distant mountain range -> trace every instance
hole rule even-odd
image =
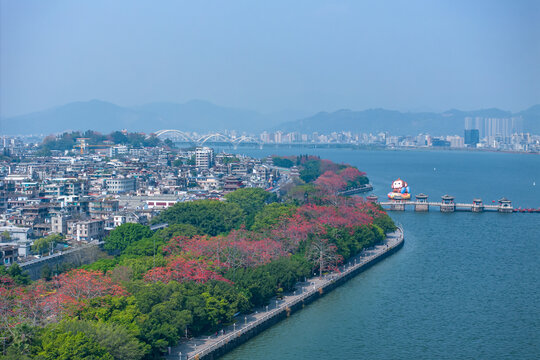
[[[123,107],[107,102],[96,100],[84,102],[75,102],[46,110],[25,115],[0,119],[0,134],[46,134],[57,133],[72,130],[94,130],[106,133],[117,130],[126,129],[130,131],[140,131],[149,133],[163,129],[176,129],[186,131],[196,131],[200,132],[230,130],[235,130],[257,132],[284,121],[298,118],[295,112],[289,113],[283,112],[268,116],[253,111],[219,106],[206,101],[196,100],[181,104],[165,102],[151,103],[134,107]]]
[[[0,119],[0,134],[44,134],[59,133],[71,130],[96,130],[104,133],[124,129],[149,133],[162,129],[173,129],[202,132],[230,130],[235,130],[256,133],[266,130],[298,131],[302,133],[344,131],[374,133],[385,131],[395,135],[414,135],[420,133],[429,133],[434,135],[463,134],[464,117],[503,117],[522,116],[524,123],[524,131],[540,135],[540,104],[523,111],[515,113],[493,108],[482,110],[470,111],[450,110],[442,113],[426,112],[403,112],[381,109],[372,109],[360,111],[342,110],[331,112],[321,112],[309,117],[304,117],[306,113],[296,111],[286,111],[268,115],[264,115],[254,111],[220,106],[205,101],[195,100],[182,104],[166,102],[151,103],[133,107],[124,107],[98,100],[92,100],[85,102],[76,102],[30,114]]]
[[[517,113],[513,113],[494,108],[490,109],[471,111],[450,110],[442,113],[423,112],[417,113],[406,113],[382,109],[372,109],[361,111],[341,110],[330,113],[326,112],[321,112],[310,117],[278,125],[274,130],[291,131],[298,131],[302,133],[310,133],[314,132],[325,133],[336,131],[351,131],[355,133],[377,133],[385,130],[394,135],[415,135],[421,133],[428,133],[434,135],[462,134],[464,129],[464,118],[469,117],[486,117],[503,118],[522,116],[524,131],[540,135],[540,105],[536,105],[528,109]]]

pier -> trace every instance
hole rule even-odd
[[[272,299],[267,307],[255,309],[253,313],[239,316],[236,322],[221,330],[217,335],[205,336],[181,341],[179,345],[169,351],[165,358],[173,360],[192,360],[215,359],[223,355],[270,327],[311,303],[373,265],[397,251],[403,246],[404,240],[403,230],[399,228],[393,233],[388,234],[384,242],[369,249],[365,249],[355,256],[349,259],[347,264],[340,266],[340,272],[328,274],[322,277],[314,277],[296,285],[296,291],[284,295],[282,299]]]
[[[540,209],[528,209],[514,208],[511,201],[505,198],[499,199],[496,204],[484,204],[482,200],[478,198],[473,199],[472,203],[459,203],[454,201],[454,197],[449,195],[445,195],[441,197],[441,201],[437,202],[432,202],[428,201],[428,195],[420,193],[416,195],[414,200],[403,200],[398,197],[393,200],[383,201],[379,201],[377,196],[371,194],[365,198],[370,202],[376,203],[382,206],[385,210],[398,211],[405,211],[407,207],[412,207],[415,212],[425,212],[430,211],[430,208],[437,208],[441,212],[445,212],[449,213],[459,211],[475,212],[477,213],[486,211],[504,213],[522,212],[533,213],[540,213]]]

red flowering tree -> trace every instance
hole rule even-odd
[[[20,309],[17,305],[22,297],[23,291],[22,287],[14,286],[8,277],[7,279],[2,279],[2,284],[0,287],[0,331],[3,337],[9,335],[14,336],[13,329],[20,321]]]
[[[53,281],[47,284],[51,292],[48,298],[48,306],[53,313],[68,311],[72,307],[81,305],[84,300],[110,295],[115,296],[123,296],[127,295],[126,290],[118,284],[114,283],[110,277],[98,271],[94,271],[79,269],[75,269],[55,277]]]
[[[188,260],[184,258],[177,258],[164,267],[158,267],[151,270],[145,275],[144,279],[147,281],[159,281],[167,283],[171,281],[183,282],[188,281],[193,281],[199,283],[204,283],[210,280],[216,280],[230,282],[218,273],[209,269],[208,265],[204,261]]]
[[[185,257],[203,260],[214,267],[231,268],[248,267],[260,265],[267,263],[282,256],[287,255],[280,243],[272,239],[263,237],[262,234],[248,231],[242,229],[240,230],[233,230],[229,235],[209,238],[204,236],[197,236],[190,238],[184,238],[180,237],[171,239],[164,249],[168,254],[184,254]]]
[[[366,173],[359,171],[357,168],[353,167],[346,167],[346,168],[342,170],[339,174],[342,178],[343,180],[348,182],[357,180],[359,177],[363,177],[366,176]]]
[[[40,281],[25,287],[16,285],[8,279],[2,279],[2,284],[0,284],[0,330],[1,336],[13,338],[18,337],[25,337],[26,331],[31,328],[19,326],[25,324],[32,326],[40,325],[44,323],[49,314],[44,306],[46,302],[46,293]]]
[[[323,189],[330,194],[334,194],[339,191],[343,190],[347,185],[347,184],[339,175],[332,171],[327,171],[317,178],[317,180],[313,183],[319,187]]]
[[[324,173],[330,171],[335,173],[345,166],[346,165],[342,165],[338,164],[326,159],[321,159],[320,162],[320,169],[321,173]]]
[[[310,235],[323,233],[325,230],[321,224],[306,217],[304,212],[302,211],[301,208],[297,209],[296,213],[273,227],[270,232],[271,236],[279,241],[282,245],[285,251],[292,253],[296,251],[301,243],[306,241]]]

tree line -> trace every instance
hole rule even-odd
[[[154,221],[169,223],[168,227],[155,232],[140,224],[124,224],[111,231],[104,244],[105,256],[94,263],[31,283],[15,266],[0,274],[0,330],[7,343],[4,358],[77,359],[157,359],[181,338],[215,333],[222,327],[235,321],[235,314],[249,312],[294,289],[296,283],[306,277],[335,270],[339,264],[362,250],[383,240],[385,233],[395,230],[395,225],[382,209],[359,198],[338,196],[319,180],[326,171],[307,183],[303,182],[284,190],[280,197],[260,189],[241,189],[226,195],[225,201],[206,200],[177,204],[163,211]],[[341,172],[348,168],[324,162]],[[46,250],[47,240],[39,247]]]

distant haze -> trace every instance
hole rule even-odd
[[[453,108],[468,110],[497,107],[506,111],[518,112],[540,102],[540,1],[510,1],[477,0],[437,1],[316,1],[157,1],[100,0],[84,1],[35,0],[19,1],[0,0],[0,117],[7,118],[82,100],[99,99],[126,107],[155,102],[185,103],[193,99],[202,99],[225,107],[247,109],[264,115],[258,121],[284,114],[283,121],[307,116],[320,111],[333,112],[340,109],[384,108],[403,111],[442,111]]]
[[[72,130],[93,130],[106,133],[117,130],[139,131],[150,133],[165,129],[174,129],[183,131],[204,133],[228,130],[235,130],[240,133],[255,134],[265,131],[278,131],[308,133],[316,132],[329,133],[336,131],[350,131],[354,133],[375,133],[386,131],[393,135],[415,135],[419,133],[428,133],[436,135],[463,134],[465,117],[490,117],[501,118],[518,117],[522,119],[524,131],[540,135],[540,104],[519,112],[513,113],[495,108],[471,111],[449,110],[443,113],[427,112],[401,112],[382,109],[370,109],[361,111],[343,110],[332,112],[321,112],[300,117],[295,113],[281,113],[264,115],[255,111],[237,108],[222,107],[209,102],[200,100],[183,103],[159,102],[130,107],[124,107],[112,103],[96,100],[75,102],[42,111],[19,116],[0,119],[0,133],[11,135],[25,134],[44,135]]]

